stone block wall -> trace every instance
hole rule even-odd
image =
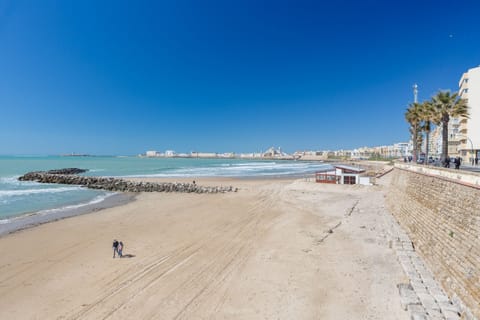
[[[390,189],[387,195],[387,203],[391,212],[413,241],[414,246],[451,298],[461,300],[475,317],[480,318],[480,186],[475,183],[480,175],[445,169],[442,174],[436,174],[440,169],[433,169],[396,165],[394,170],[390,175]]]

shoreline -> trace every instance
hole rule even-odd
[[[88,214],[102,210],[124,205],[136,200],[137,195],[143,193],[118,192],[110,195],[98,202],[81,204],[76,205],[72,208],[66,207],[53,208],[24,214],[11,218],[11,221],[4,223],[0,223],[0,238],[12,233],[36,227],[41,225],[76,216]],[[219,176],[181,177],[157,177],[153,176],[149,177],[145,176],[135,177],[117,177],[125,180],[135,182],[155,182],[160,183],[164,182],[175,183],[189,183],[194,181],[199,185],[207,187],[210,186],[223,186],[222,182],[228,184],[232,184],[236,182],[243,183],[265,181],[291,181],[299,179],[314,178],[314,172],[311,173],[297,174],[265,175],[253,176],[239,176],[233,177]]]
[[[56,221],[92,213],[103,210],[125,205],[136,200],[137,196],[142,193],[122,192],[115,192],[98,202],[74,205],[63,207],[54,208],[27,213],[22,214],[18,216],[10,218],[9,222],[0,223],[0,239],[7,235]],[[118,177],[127,181],[146,182],[182,182],[186,183],[194,181],[203,186],[212,186],[217,185],[222,182],[227,182],[255,180],[267,180],[271,177],[238,178],[234,177],[194,177],[184,178],[166,177]],[[288,180],[295,178],[291,175]],[[285,177],[278,177],[279,179]]]
[[[184,183],[192,183],[194,180],[198,185],[205,186],[211,186],[215,184],[217,185],[223,183],[231,184],[236,182],[240,183],[244,181],[256,181],[283,180],[292,180],[301,179],[307,176],[314,176],[314,173],[310,173],[306,174],[295,174],[273,175],[242,176],[202,176],[180,177],[159,177],[157,176],[119,177],[128,181],[157,182]]]
[[[137,196],[142,193],[122,192],[115,192],[98,202],[90,203],[80,203],[80,204],[48,209],[26,213],[10,218],[9,222],[0,223],[0,238],[10,234],[60,220],[70,218],[124,205],[129,203],[135,201]],[[139,182],[153,182],[188,183],[194,181],[199,185],[204,186],[217,186],[223,182],[247,181],[249,180],[254,181],[274,179],[275,180],[292,180],[299,177],[291,175],[282,176],[240,177],[221,177],[217,176],[187,177],[117,177],[128,181]]]
[[[72,208],[66,207],[53,208],[20,215],[11,219],[11,221],[4,223],[0,223],[0,237],[22,230],[32,228],[36,226],[55,221],[76,216],[90,213],[105,209],[123,205],[135,200],[139,193],[118,192],[108,196],[99,202],[80,204]],[[142,176],[135,177],[129,176],[123,176],[115,177],[134,182],[155,182],[160,183],[164,182],[175,183],[190,183],[194,180],[197,185],[206,187],[217,186],[231,185],[236,188],[235,181],[239,184],[245,183],[249,184],[261,181],[286,181],[284,182],[300,179],[307,181],[314,179],[315,171],[310,172],[282,174],[260,175],[230,176],[206,176],[172,177]],[[332,163],[321,161],[326,165]],[[363,165],[372,164],[366,161]],[[300,160],[309,162],[312,160]]]
[[[88,214],[102,210],[119,206],[135,201],[137,195],[130,193],[114,193],[97,202],[81,204],[74,206],[70,206],[43,210],[31,213],[26,213],[16,217],[12,218],[10,222],[0,224],[0,238],[1,238],[9,234],[28,229],[41,225],[76,216]]]

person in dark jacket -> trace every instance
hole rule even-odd
[[[114,238],[112,246],[113,250],[113,258],[115,258],[115,255],[118,254],[119,254],[118,251],[119,242],[115,239]]]
[[[449,156],[447,156],[444,163],[445,168],[450,168],[450,164],[451,160]]]
[[[461,163],[462,159],[458,156],[455,160],[455,168],[458,169],[460,168]]]

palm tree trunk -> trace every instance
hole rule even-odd
[[[414,163],[416,163],[418,155],[418,142],[417,144],[418,136],[417,127],[415,126],[412,128],[414,129],[413,136],[413,159]]]
[[[430,164],[428,162],[429,156],[428,158],[429,152],[429,131],[426,131],[426,151],[425,158],[424,162],[425,160],[425,165],[426,165]]]
[[[445,116],[442,120],[442,151],[441,162],[444,163],[448,155],[448,119],[445,119]]]

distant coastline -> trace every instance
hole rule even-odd
[[[73,153],[69,154],[62,154],[59,156],[64,157],[92,157],[95,155],[87,154],[82,154]]]
[[[184,154],[170,156],[160,155],[154,156],[150,156],[143,154],[137,156],[143,158],[176,158],[199,159],[221,159],[244,160],[300,160],[300,157],[295,157],[290,155],[288,156],[247,156],[235,155],[231,156],[215,155],[196,155]],[[318,160],[323,160],[319,158]]]
[[[226,153],[206,152],[201,152],[193,151],[189,153],[177,153],[172,150],[168,150],[163,153],[153,150],[147,151],[143,154],[139,154],[138,157],[155,158],[190,158],[213,159],[227,159],[250,160],[298,160],[305,156],[305,153],[298,153],[290,154],[283,151],[279,148],[271,147],[264,152],[242,153],[238,154],[233,152]],[[315,156],[308,159],[309,160],[324,160],[326,157],[313,155]]]

